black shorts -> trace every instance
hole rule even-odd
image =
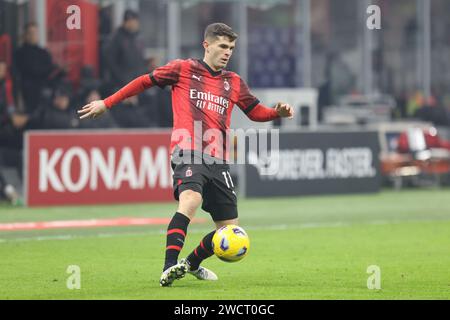
[[[192,161],[188,163],[181,162],[178,157],[176,162],[173,154],[171,164],[173,171],[173,187],[175,200],[179,200],[179,195],[185,190],[190,190],[201,193],[203,200],[202,209],[210,214],[214,221],[220,221],[234,219],[238,217],[237,204],[237,198],[234,184],[231,178],[229,165],[216,163],[210,164],[204,162],[200,163]]]

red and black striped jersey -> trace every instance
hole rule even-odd
[[[214,71],[203,60],[188,59],[186,60],[174,60],[163,66],[155,69],[151,74],[139,77],[132,81],[114,94],[104,100],[105,104],[108,108],[129,97],[137,94],[155,85],[162,87],[169,85],[172,87],[172,104],[174,121],[171,142],[171,151],[177,147],[183,150],[196,151],[216,158],[229,160],[229,130],[233,106],[237,105],[251,120],[263,122],[273,120],[279,116],[275,109],[262,106],[257,98],[251,94],[247,85],[236,73],[224,70]]]
[[[233,106],[237,105],[244,113],[248,113],[259,103],[258,99],[251,94],[247,85],[236,73],[224,70],[214,71],[202,60],[189,59],[187,60],[174,60],[165,65],[154,70],[150,76],[153,83],[161,87],[168,85],[172,86],[172,105],[174,117],[174,123],[171,144],[172,151],[176,145],[185,150],[196,150],[217,158],[228,159],[227,149],[228,145],[227,136],[227,130],[230,126],[231,117]]]

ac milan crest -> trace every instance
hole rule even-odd
[[[185,176],[188,177],[192,176],[192,171],[190,167],[188,167],[188,169],[186,171]]]
[[[230,85],[228,81],[226,79],[224,82],[224,88],[227,92],[230,88]]]

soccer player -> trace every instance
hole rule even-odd
[[[171,61],[167,65],[157,68],[150,74],[140,76],[106,99],[92,102],[79,110],[80,118],[95,118],[123,100],[140,93],[153,86],[163,87],[168,85],[172,86],[172,99],[174,122],[171,140],[174,197],[179,202],[177,211],[168,226],[166,240],[165,262],[160,280],[160,286],[169,286],[177,279],[184,277],[185,273],[189,273],[201,280],[217,280],[218,278],[212,271],[200,266],[202,261],[213,255],[212,240],[215,230],[207,234],[201,241],[197,248],[184,259],[178,261],[179,254],[183,247],[188,226],[200,206],[211,215],[217,229],[228,224],[238,225],[237,199],[229,171],[226,132],[230,125],[232,109],[235,103],[251,120],[261,122],[270,121],[280,117],[293,118],[293,109],[290,105],[280,102],[273,108],[265,107],[251,94],[247,85],[237,74],[224,69],[227,65],[235,47],[237,35],[230,27],[222,23],[213,23],[206,27],[203,41],[204,53],[203,60],[192,59]],[[203,132],[210,130],[223,134],[223,139],[204,140],[203,136],[198,137],[198,123]]]

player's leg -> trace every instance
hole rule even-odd
[[[199,245],[187,256],[186,261],[188,263],[190,271],[194,271],[198,270],[202,261],[210,257],[214,254],[212,246],[212,239],[215,233],[215,230],[204,236]]]
[[[212,244],[212,239],[217,229],[223,226],[231,224],[238,225],[238,219],[232,219],[217,221],[215,221],[216,226],[216,230],[212,231],[205,236],[201,241],[199,245],[195,248],[187,258],[186,260],[189,264],[191,270],[197,270],[199,267],[202,261],[210,257],[214,254]]]
[[[166,246],[165,259],[163,271],[176,264],[177,264],[178,256],[184,245],[185,238],[187,233],[188,225],[195,215],[197,209],[200,205],[202,201],[202,197],[200,193],[188,189],[181,192],[179,199],[179,203],[177,211],[168,225],[166,237]]]
[[[231,224],[238,225],[238,218],[234,219],[231,219],[219,221],[215,221],[216,226],[216,230],[209,233],[202,239],[200,243],[190,254],[185,260],[188,265],[188,271],[199,279],[202,280],[217,280],[217,277],[212,271],[200,266],[201,263],[206,259],[210,257],[214,254],[213,249],[212,243],[212,239],[217,229],[223,226]]]
[[[216,225],[216,229],[228,224],[238,224],[237,198],[234,190],[234,186],[228,173],[228,166],[216,166],[214,169],[214,174],[211,181],[205,189],[203,196],[203,203],[202,208],[206,211],[210,213]],[[216,280],[217,276],[211,271],[199,266],[203,261],[213,255],[212,239],[216,230],[209,233],[203,238],[198,246],[191,253],[186,259],[190,273],[194,274],[197,278],[207,280]],[[199,271],[203,274],[198,274]]]
[[[197,209],[202,202],[202,195],[203,185],[206,180],[203,173],[204,169],[200,166],[180,163],[176,165],[172,163],[174,187],[174,198],[179,201],[178,209],[168,225],[166,237],[166,245],[165,260],[162,274],[160,280],[161,286],[168,286],[172,284],[174,280],[182,278],[187,270],[185,264],[181,264],[177,262],[179,254],[183,247],[187,232],[188,225],[195,214]]]
[[[170,286],[174,280],[182,278],[188,270],[186,264],[177,262],[180,252],[183,248],[188,226],[191,220],[195,215],[196,210],[200,205],[202,201],[201,193],[188,189],[181,192],[179,198],[179,205],[176,213],[173,217],[167,229],[165,259],[163,271],[160,280],[160,286]]]

